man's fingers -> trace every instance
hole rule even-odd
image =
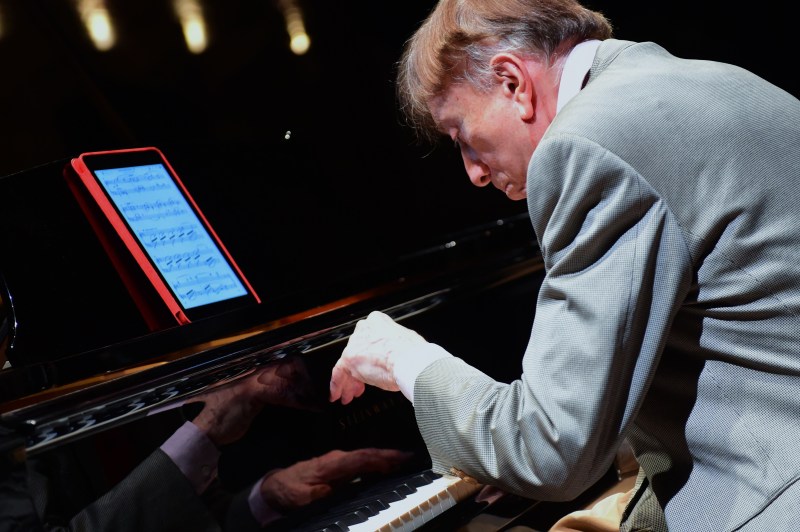
[[[304,504],[307,504],[323,498],[329,496],[333,490],[331,486],[325,483],[319,484],[308,486],[307,497],[308,501]]]
[[[260,487],[261,495],[269,506],[279,511],[287,513],[295,511],[317,500],[329,496],[333,488],[328,484],[316,481],[316,476],[312,471],[313,460],[304,462],[300,462],[288,468],[275,471],[264,478]]]
[[[342,392],[343,380],[346,378],[345,371],[337,365],[335,365],[332,371],[330,383],[330,394],[329,398],[331,402],[333,402],[341,398]]]
[[[337,365],[332,371],[330,386],[330,395],[329,400],[332,402],[341,399],[342,404],[349,404],[354,398],[363,394],[365,390],[365,384],[351,376],[349,372]]]
[[[394,322],[394,320],[384,313],[380,311],[371,311],[366,319],[370,321],[387,323],[388,322]]]
[[[348,377],[344,387],[344,390],[342,396],[342,404],[349,404],[354,399],[362,395],[366,388],[364,383],[352,377]]]

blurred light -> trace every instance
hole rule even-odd
[[[116,39],[115,33],[112,21],[104,0],[78,0],[78,10],[82,21],[93,43],[98,50],[102,51],[106,51],[110,49],[115,45]]]
[[[3,11],[3,7],[0,3],[0,39],[4,37],[5,29],[5,20]]]
[[[306,53],[310,47],[310,40],[309,36],[305,33],[298,33],[298,34],[291,36],[290,47],[293,52],[298,55],[302,55]]]
[[[199,0],[173,0],[173,8],[179,20],[187,47],[191,53],[200,54],[207,48],[208,42],[206,24],[201,6]]]
[[[303,20],[303,13],[294,0],[277,0],[285,18],[286,28],[290,38],[290,50],[297,55],[303,55],[309,50],[311,42],[309,35],[306,32]]]

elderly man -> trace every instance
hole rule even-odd
[[[525,199],[546,267],[520,379],[510,384],[499,383],[378,312],[359,323],[331,376],[331,400],[351,401],[368,384],[403,392],[414,404],[418,424],[437,470],[456,468],[486,483],[541,500],[568,499],[580,494],[605,472],[624,437],[630,442],[643,472],[621,529],[723,530],[785,530],[794,526],[800,501],[800,455],[794,448],[800,435],[800,207],[800,103],[795,97],[740,68],[716,62],[678,59],[656,44],[613,40],[607,19],[571,0],[442,0],[407,45],[399,69],[399,90],[404,110],[422,134],[447,134],[460,150],[470,180],[478,186],[493,185],[513,200]]]

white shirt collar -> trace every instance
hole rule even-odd
[[[558,93],[556,114],[564,107],[564,105],[571,99],[581,90],[583,81],[587,73],[590,69],[597,49],[601,42],[598,40],[590,40],[579,43],[572,49],[565,61],[561,76]]]

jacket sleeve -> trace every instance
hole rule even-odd
[[[673,318],[691,283],[691,262],[681,231],[663,200],[631,166],[601,147],[580,137],[550,136],[537,147],[528,170],[528,208],[545,263],[546,275],[539,292],[530,341],[524,354],[521,377],[510,384],[498,383],[458,359],[439,359],[420,374],[415,384],[415,414],[436,469],[444,473],[454,466],[479,480],[522,495],[547,500],[570,500],[581,493],[607,471],[631,421],[635,418],[659,361]],[[507,353],[486,353],[486,357],[511,356]],[[503,331],[486,331],[501,337]]]
[[[47,480],[36,473],[29,475],[30,489],[37,503],[39,513],[43,514],[42,523],[44,530],[55,532],[68,531],[79,532],[89,532],[113,530],[119,532],[138,532],[179,531],[218,532],[220,528],[201,498],[195,492],[190,483],[168,456],[160,450],[156,450],[120,482],[104,495],[64,523],[51,519],[47,511]]]
[[[0,424],[0,532],[42,532],[41,524],[38,518],[33,499],[28,488],[27,470],[24,452],[25,446],[25,440],[14,431]]]

